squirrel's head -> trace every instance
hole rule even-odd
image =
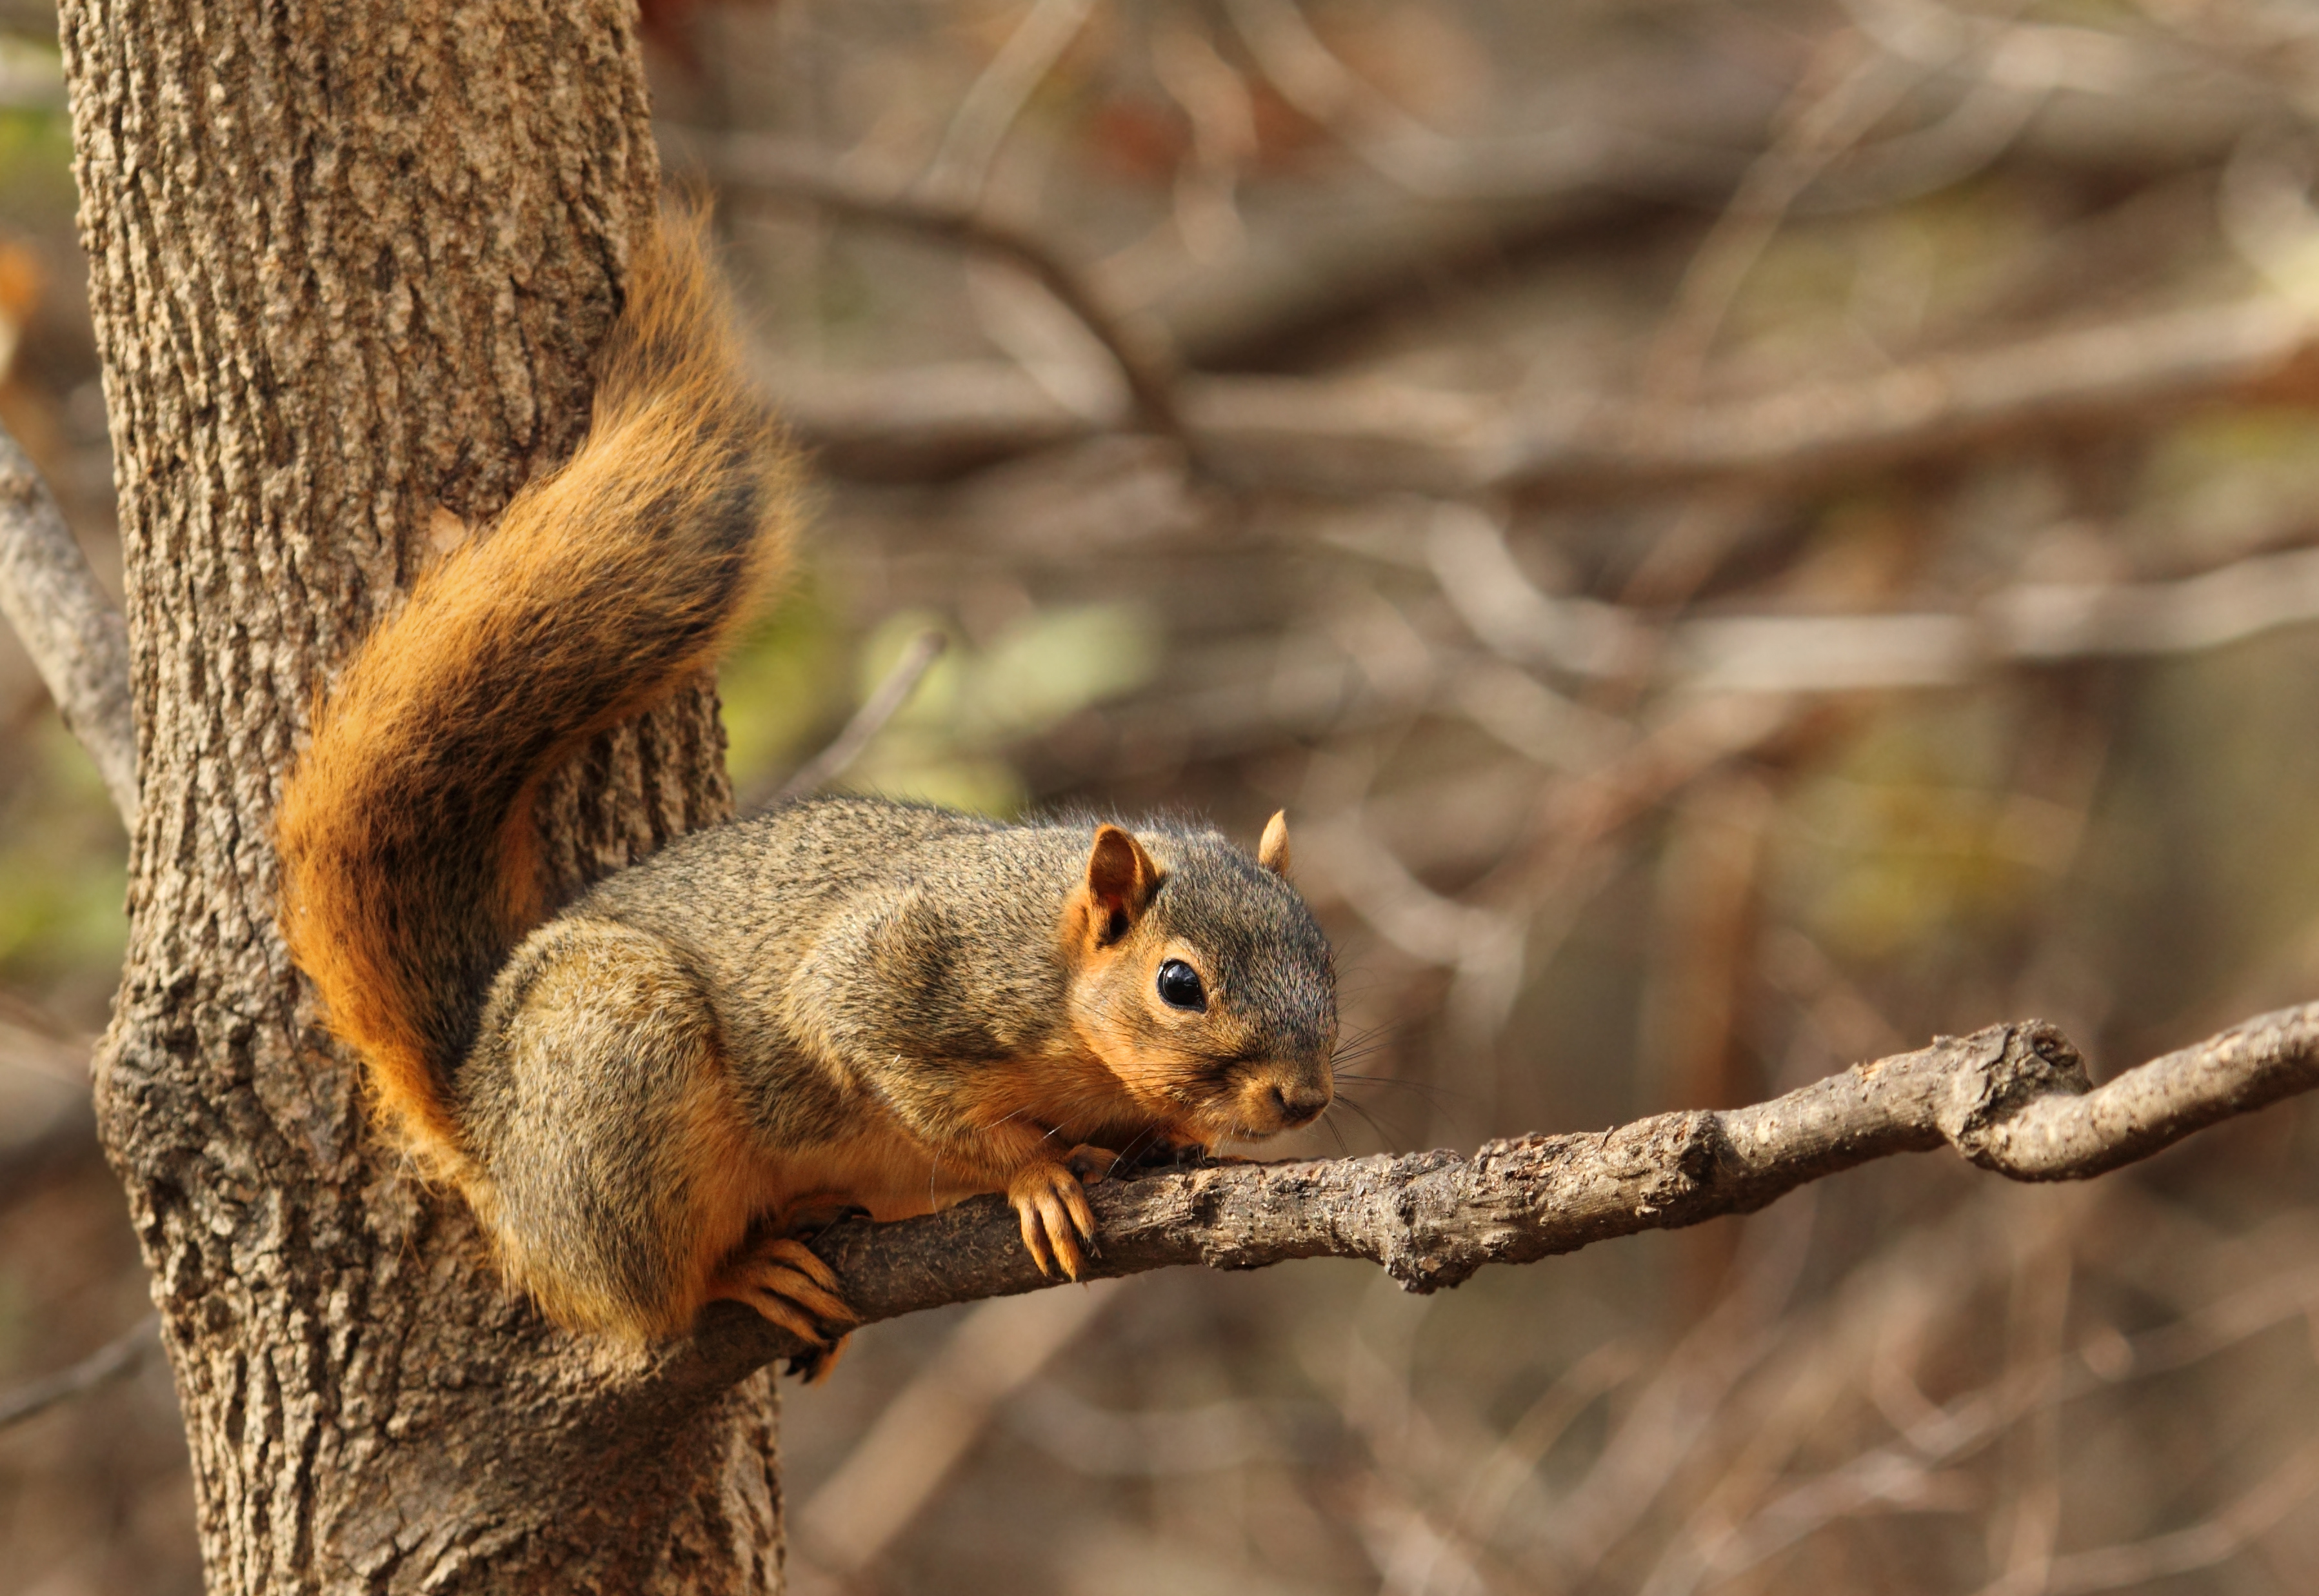
[[[1211,1146],[1222,1141],[1259,1139],[1308,1123],[1330,1105],[1338,1023],[1332,955],[1307,906],[1287,882],[1288,846],[1285,816],[1274,816],[1254,861],[1212,832],[1160,830],[1142,837],[1114,825],[1100,825],[1060,928],[1069,978],[1072,1028],[1142,1107],[1176,1136]]]

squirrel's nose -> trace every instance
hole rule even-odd
[[[1318,1116],[1330,1105],[1331,1094],[1325,1087],[1300,1086],[1285,1087],[1276,1084],[1271,1093],[1285,1129],[1299,1127]]]

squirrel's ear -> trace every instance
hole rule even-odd
[[[1259,843],[1257,855],[1259,865],[1286,879],[1290,864],[1290,844],[1285,811],[1276,811],[1266,825]]]
[[[1141,916],[1159,882],[1160,870],[1133,834],[1108,823],[1097,828],[1087,867],[1086,888],[1096,914],[1096,941],[1107,943],[1123,935]]]

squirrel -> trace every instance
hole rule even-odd
[[[427,1176],[464,1195],[504,1276],[564,1327],[639,1341],[684,1333],[708,1303],[736,1299],[808,1344],[802,1371],[818,1378],[858,1319],[801,1234],[849,1213],[890,1221],[1003,1191],[1040,1270],[1078,1277],[1097,1229],[1081,1187],[1125,1154],[1199,1152],[1306,1124],[1331,1103],[1337,1017],[1331,947],[1287,877],[1286,824],[1274,815],[1254,859],[1197,825],[1069,819],[1020,825],[868,797],[808,799],[685,835],[551,912],[539,882],[535,790],[588,736],[663,700],[708,669],[786,566],[798,463],[738,371],[731,325],[694,220],[663,221],[636,249],[625,306],[606,338],[589,433],[568,462],[522,488],[489,533],[448,553],[362,645],[319,707],[277,811],[286,946],[321,998],[329,1029],[359,1059],[381,1126]]]

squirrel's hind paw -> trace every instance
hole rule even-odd
[[[1090,1186],[1099,1183],[1117,1170],[1122,1161],[1121,1155],[1111,1150],[1081,1143],[1065,1156],[1064,1164],[1084,1185]]]
[[[851,1329],[860,1322],[860,1316],[838,1295],[835,1273],[802,1242],[784,1237],[760,1242],[728,1266],[720,1278],[713,1296],[740,1302],[809,1344],[810,1350],[790,1359],[789,1370],[812,1383],[825,1377],[832,1368]]]
[[[1023,1240],[1043,1275],[1053,1275],[1057,1264],[1070,1279],[1079,1279],[1088,1252],[1096,1252],[1094,1216],[1081,1188],[1081,1178],[1061,1161],[1029,1165],[1016,1174],[1007,1187],[1008,1200],[1016,1212]]]

